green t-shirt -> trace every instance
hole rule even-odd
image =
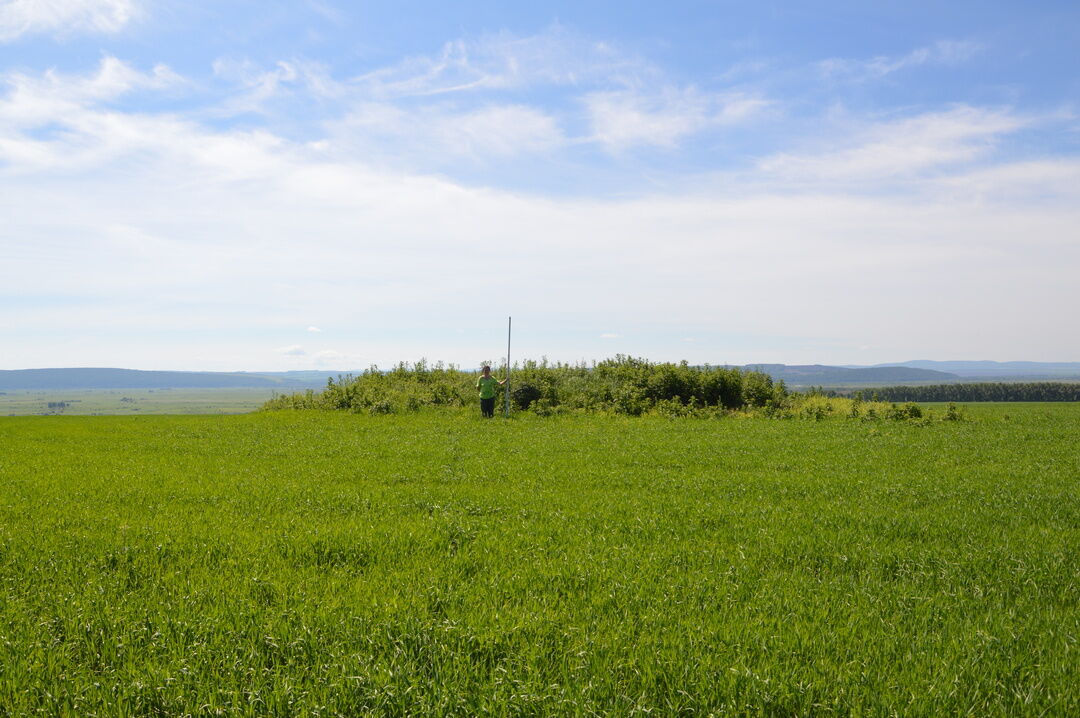
[[[479,390],[479,397],[482,399],[489,399],[497,397],[498,381],[493,377],[485,378],[482,376],[477,379],[476,385]]]

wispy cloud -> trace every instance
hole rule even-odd
[[[617,149],[640,144],[673,147],[684,137],[712,126],[733,124],[746,121],[768,106],[768,102],[762,98],[736,93],[722,94],[702,92],[694,88],[669,87],[658,93],[649,94],[631,90],[593,93],[585,98],[586,105],[594,139],[609,148]]]
[[[518,36],[504,31],[472,40],[457,40],[446,43],[436,55],[411,57],[396,65],[378,69],[353,79],[351,83],[377,97],[425,96],[472,91],[505,89],[536,85],[586,85],[598,82],[632,82],[645,75],[657,73],[651,65],[625,53],[610,44],[587,39],[561,26],[555,25],[536,35]]]
[[[139,90],[160,90],[183,83],[183,79],[164,64],[155,65],[150,72],[141,72],[117,58],[107,56],[101,59],[95,71],[82,74],[62,74],[50,69],[38,76],[16,72],[0,73],[0,80],[9,90],[3,101],[4,118],[13,121],[34,121],[43,117],[52,117],[68,107],[98,105]]]
[[[136,16],[138,8],[134,0],[8,0],[0,5],[0,42],[8,42],[25,35],[41,33],[114,33],[124,28]]]
[[[287,356],[292,356],[296,357],[305,356],[309,353],[300,345],[291,345],[275,349],[276,353]]]
[[[930,64],[947,65],[959,64],[969,60],[982,49],[981,45],[971,41],[941,40],[932,45],[917,48],[903,56],[878,56],[868,59],[831,58],[818,63],[818,69],[822,75],[829,78],[859,81],[877,79],[902,70]]]
[[[355,107],[344,119],[330,123],[332,142],[337,148],[351,148],[354,153],[370,157],[389,155],[435,158],[502,158],[522,154],[547,151],[564,144],[566,140],[555,118],[537,109],[523,105],[490,104],[464,110],[453,106],[438,106],[404,109],[388,103],[368,103]]]
[[[658,68],[611,45],[587,39],[557,25],[533,36],[517,36],[506,32],[447,43],[437,55],[416,57],[348,79],[335,78],[324,65],[295,58],[264,67],[247,60],[220,58],[214,65],[215,76],[237,87],[212,113],[228,116],[255,112],[270,119],[305,102],[320,109],[317,126],[327,131],[325,150],[382,160],[412,169],[423,159],[442,170],[443,158],[486,161],[594,144],[614,151],[653,146],[675,148],[689,136],[711,129],[745,124],[774,103],[755,89],[711,91],[669,81]],[[289,126],[311,122],[294,115],[281,118]],[[535,92],[548,96],[541,103]]]
[[[322,331],[323,330],[318,327],[314,326],[309,326],[306,331],[310,333],[321,333]]]
[[[803,182],[889,180],[909,178],[916,174],[971,161],[989,155],[1003,137],[1033,124],[1036,120],[1005,111],[961,106],[942,112],[932,112],[885,122],[859,122],[856,127],[845,127],[844,136],[820,152],[795,153],[783,152],[764,158],[759,165],[761,170],[778,178]]]
[[[219,58],[213,62],[214,76],[237,86],[229,92],[229,98],[214,112],[222,114],[231,115],[249,112],[269,112],[273,105],[296,100],[321,102],[346,98],[350,90],[333,78],[323,64],[303,59],[280,60],[270,67],[262,67],[248,60],[239,60],[228,58]]]
[[[111,106],[112,101],[138,91],[159,91],[185,84],[184,80],[165,65],[155,66],[151,72],[141,72],[116,58],[105,57],[95,72],[79,75],[69,75],[48,71],[37,77],[14,72],[0,77],[8,92],[0,98],[0,159],[7,163],[9,171],[19,172],[56,169],[71,174],[93,167],[103,171],[120,158],[142,154],[144,159],[170,157],[187,169],[193,164],[234,177],[269,169],[261,162],[274,158],[258,149],[281,144],[280,139],[268,132],[257,130],[246,132],[214,132],[194,120],[168,113],[120,111]]]

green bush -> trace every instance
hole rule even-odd
[[[783,402],[788,393],[782,383],[775,384],[767,374],[726,367],[697,367],[687,364],[656,363],[622,355],[589,365],[528,361],[514,367],[511,377],[511,397],[516,410],[536,409],[536,414],[568,410],[598,411],[637,416],[659,409],[664,414],[692,415],[697,410],[739,410]],[[374,366],[359,375],[340,376],[330,380],[322,393],[307,392],[273,397],[263,409],[306,409],[339,410],[377,414],[418,410],[428,407],[469,407],[476,403],[476,373],[421,360],[413,364],[401,363],[386,372]]]

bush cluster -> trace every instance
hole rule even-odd
[[[772,418],[791,419],[795,418],[819,421],[830,418],[843,418],[868,422],[882,420],[905,421],[925,424],[939,419],[945,421],[961,421],[966,418],[956,404],[950,404],[943,416],[939,416],[911,401],[901,405],[877,400],[864,400],[860,394],[850,398],[839,396],[835,393],[815,389],[807,392],[787,394],[783,399],[769,402],[762,413]]]
[[[511,397],[514,408],[545,415],[574,410],[595,411],[631,415],[658,413],[674,416],[766,406],[783,400],[787,393],[782,382],[776,383],[765,373],[728,367],[696,367],[684,362],[677,364],[656,362],[620,355],[591,365],[527,361],[512,370]],[[329,381],[324,391],[275,396],[263,406],[267,409],[309,409],[342,410],[376,414],[412,411],[427,407],[466,406],[476,402],[476,373],[441,364],[431,365],[422,360],[414,364],[402,363],[387,372],[374,367],[358,375],[340,376]]]
[[[276,396],[264,404],[263,409],[301,409],[340,410],[377,415],[419,410],[426,407],[458,407],[474,402],[476,392],[474,388],[476,374],[462,371],[451,365],[430,364],[423,359],[413,364],[403,362],[386,371],[374,366],[358,375],[344,375],[329,379],[326,388],[321,392],[308,391]]]

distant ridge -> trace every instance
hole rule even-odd
[[[1048,378],[1080,378],[1080,362],[1041,362],[1019,361],[1006,362],[986,361],[948,361],[914,360],[904,362],[875,365],[874,368],[893,367],[908,367],[933,370],[952,373],[964,378],[996,379],[1021,378],[1029,379]]]
[[[111,368],[46,368],[42,369],[0,370],[0,391],[21,390],[135,389],[232,388],[252,387],[292,389],[301,388],[316,388],[325,386],[327,379],[342,372],[322,372],[312,371],[253,373],[151,371]]]
[[[1080,362],[1020,362],[915,360],[900,363],[871,366],[793,365],[777,364],[748,364],[743,368],[761,371],[794,387],[855,385],[936,384],[963,381],[1003,381],[1080,380]],[[114,368],[46,368],[40,369],[0,370],[0,391],[37,390],[231,388],[260,388],[290,390],[324,388],[329,378],[357,372],[325,370],[310,370],[279,372],[215,372],[149,371]]]
[[[781,380],[793,386],[919,382],[931,382],[938,383],[955,381],[961,378],[955,374],[936,370],[895,366],[855,368],[819,365],[749,364],[744,368],[760,371],[770,375],[775,380]]]

